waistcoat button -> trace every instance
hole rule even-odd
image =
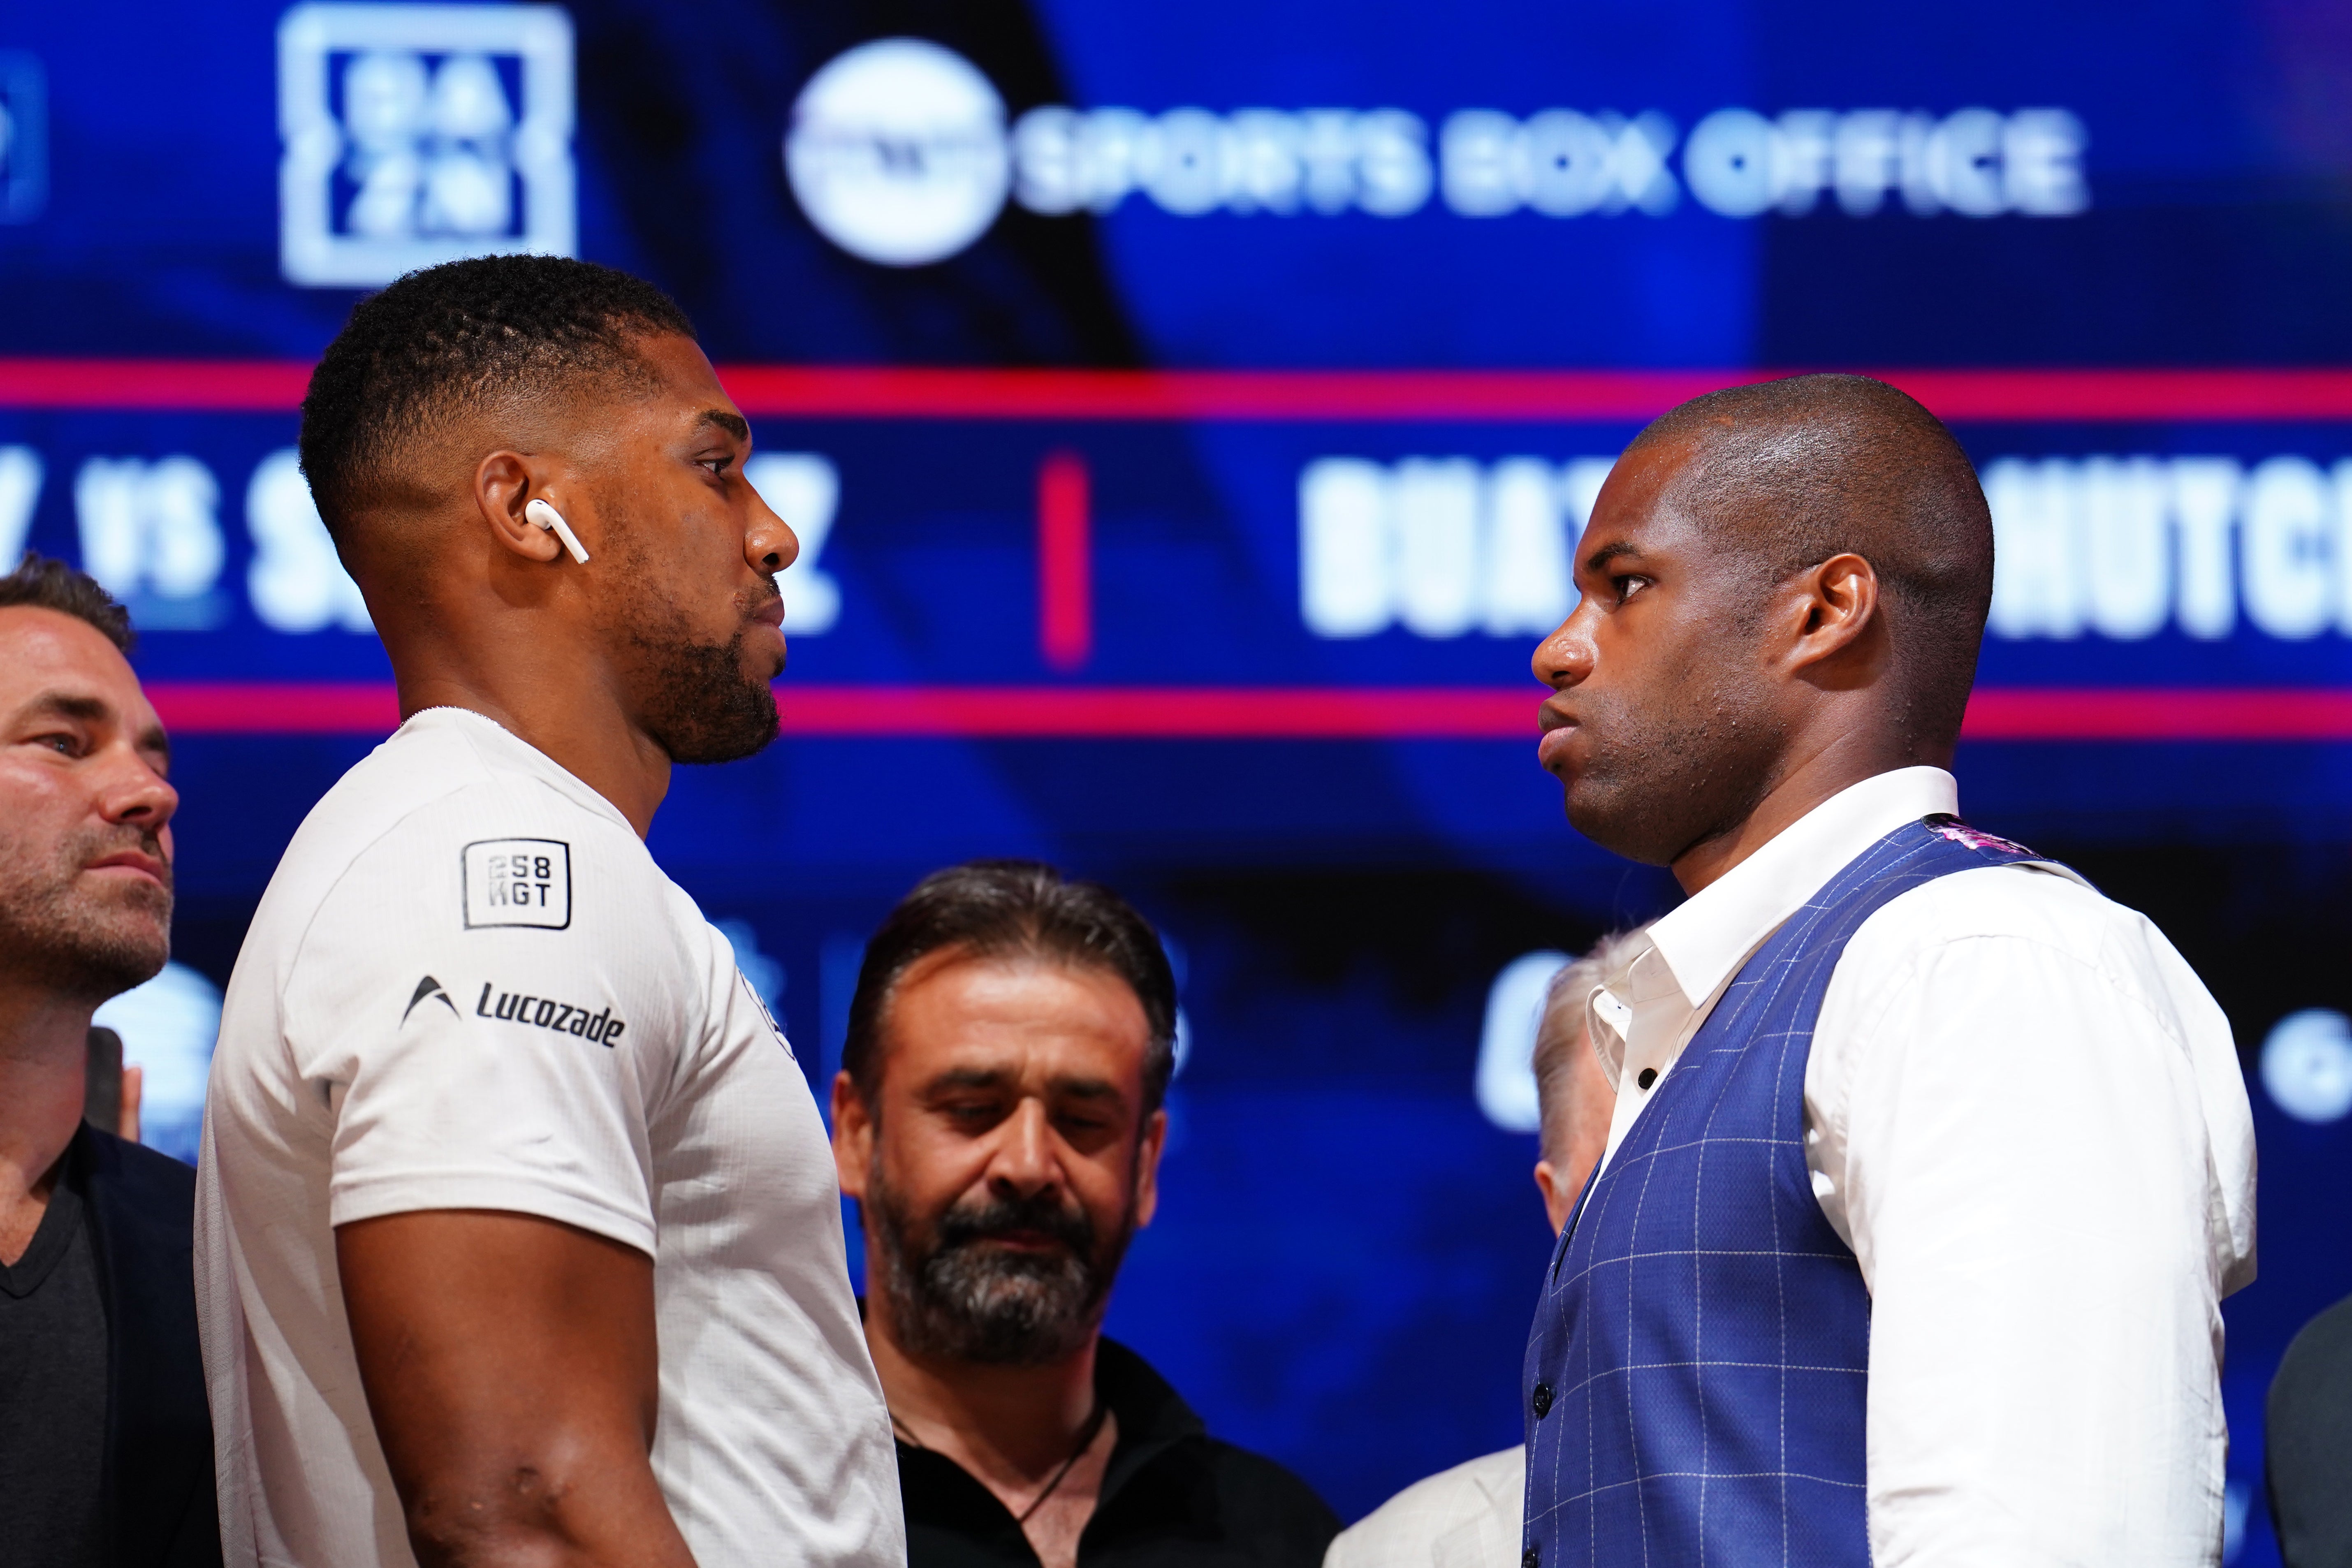
[[[1538,1383],[1533,1391],[1531,1404],[1535,1415],[1539,1419],[1546,1415],[1552,1404],[1552,1392],[1547,1384]]]
[[[1637,1084],[1640,1089],[1647,1091],[1658,1079],[1656,1069],[1645,1067],[1637,1076]]]
[[[1539,1568],[1540,1559],[1538,1550],[1531,1544],[1523,1552],[1520,1568]]]

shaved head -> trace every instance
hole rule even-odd
[[[1639,860],[1671,866],[1690,889],[1829,794],[1876,773],[1914,765],[1948,766],[1965,710],[1990,595],[1993,549],[1988,508],[1969,461],[1944,426],[1908,395],[1870,378],[1823,374],[1728,389],[1685,404],[1646,427],[1612,467],[1579,546],[1577,610],[1536,652],[1535,672],[1555,693],[1543,706],[1542,764],[1562,780],[1570,821],[1601,845]]]
[[[1874,567],[1884,590],[1907,724],[1922,734],[1956,739],[1972,681],[1991,594],[1993,540],[1989,511],[1975,469],[1947,426],[1916,400],[1885,383],[1860,375],[1822,374],[1724,389],[1679,405],[1643,429],[1628,452],[1667,441],[1685,444],[1689,456],[1665,490],[1669,502],[1701,519],[1717,549],[1744,562],[1759,585],[1776,584],[1844,552],[1861,556]]]

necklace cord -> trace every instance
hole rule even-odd
[[[1016,1519],[1016,1522],[1024,1527],[1057,1489],[1078,1460],[1088,1449],[1098,1436],[1108,1414],[1108,1406],[1098,1397],[1092,1413],[1081,1431],[1072,1452],[1043,1489]]]
[[[1024,1527],[1057,1489],[1099,1435],[1109,1414],[1108,1405],[1098,1397],[1089,1416],[1081,1428],[1072,1451],[1027,1506],[1015,1519],[1016,1524]],[[928,1452],[932,1451],[895,1412],[890,1412],[890,1420],[895,1434],[918,1449]]]

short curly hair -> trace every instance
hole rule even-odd
[[[459,260],[412,272],[360,303],[314,370],[301,407],[300,461],[320,516],[341,549],[357,513],[411,487],[398,468],[410,445],[453,420],[519,395],[543,393],[551,382],[589,376],[639,380],[648,374],[632,339],[644,334],[696,335],[684,312],[658,288],[629,274],[591,263],[538,255],[499,255]]]
[[[128,612],[93,578],[64,563],[28,550],[14,571],[0,576],[0,609],[21,605],[47,609],[81,620],[102,634],[119,650],[128,655],[137,640]]]

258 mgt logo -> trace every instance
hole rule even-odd
[[[473,1016],[493,1021],[519,1023],[577,1037],[611,1048],[625,1029],[625,1021],[614,1016],[609,1005],[592,1014],[586,1007],[530,994],[501,990],[493,983],[483,984]],[[436,978],[427,974],[419,982],[402,1017],[403,1025],[423,1002],[438,1001],[457,1017],[465,1017],[457,1004]]]

